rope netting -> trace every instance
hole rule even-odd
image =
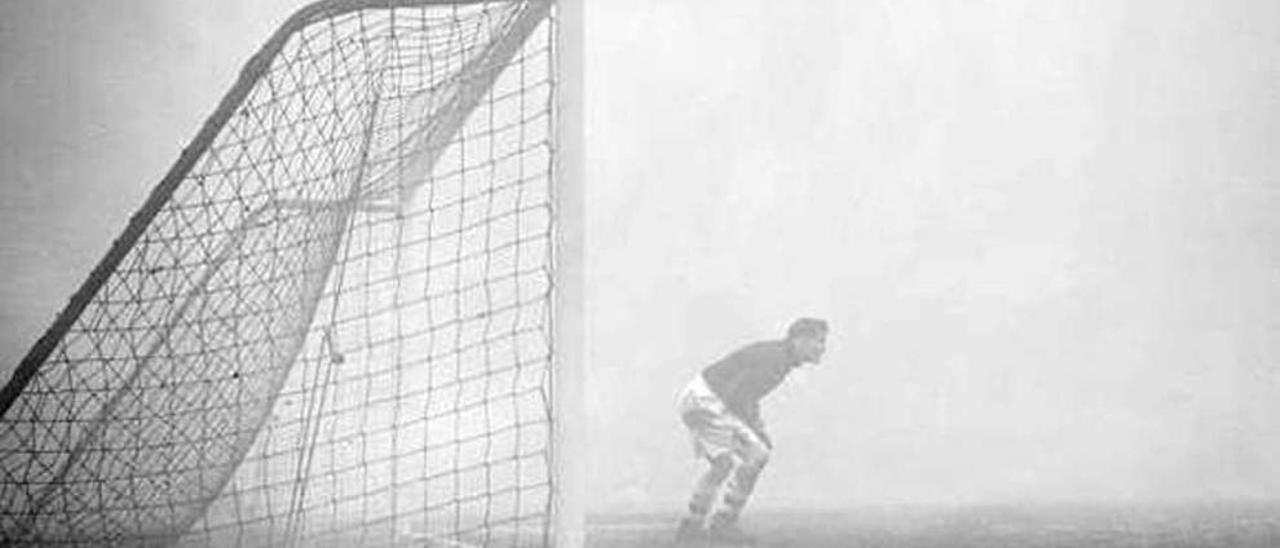
[[[549,543],[552,499],[551,412],[555,19],[548,1],[466,2],[327,0],[297,13],[246,67],[238,83],[49,332],[27,356],[0,398],[0,540],[13,545],[137,545],[360,546],[410,543],[421,546],[541,546]]]

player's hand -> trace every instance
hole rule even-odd
[[[753,429],[756,435],[760,442],[766,446],[769,450],[773,450],[773,443],[769,436],[767,435],[762,427],[757,426]]]

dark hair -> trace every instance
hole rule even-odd
[[[804,336],[818,336],[825,335],[828,331],[828,325],[825,320],[813,318],[799,318],[791,323],[786,334],[788,339],[793,339]]]

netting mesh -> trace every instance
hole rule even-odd
[[[90,277],[94,290],[82,312],[57,336],[27,378],[12,380],[0,425],[0,526],[5,544],[337,546],[412,544],[451,546],[539,546],[548,544],[552,493],[550,378],[552,351],[554,17],[547,2],[328,2],[301,11],[245,70],[241,100],[228,102],[208,141],[193,145],[194,162],[167,193],[153,194],[154,215],[134,222],[140,230],[113,268]]]

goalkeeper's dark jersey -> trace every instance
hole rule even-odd
[[[799,365],[800,361],[793,353],[791,344],[785,340],[754,343],[738,350],[704,369],[702,375],[710,389],[724,402],[729,411],[751,424],[759,423],[759,400],[769,393],[783,381],[791,369]]]

